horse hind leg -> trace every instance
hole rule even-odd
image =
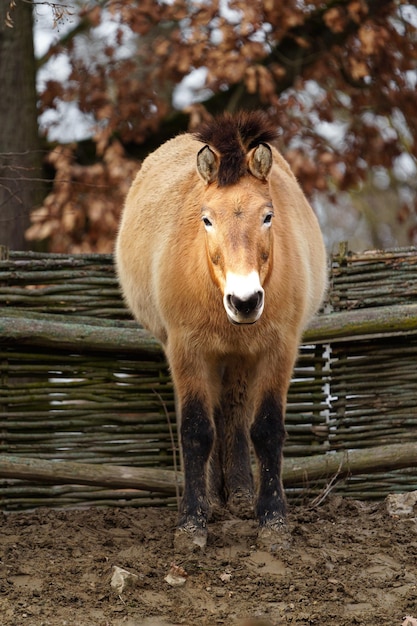
[[[248,438],[248,434],[245,429],[236,428],[232,438],[234,440],[229,449],[228,458],[230,462],[226,467],[226,471],[228,478],[226,482],[227,486],[227,507],[232,514],[240,518],[252,518],[254,513],[254,493],[253,478],[250,463],[250,451]]]
[[[226,505],[227,497],[224,476],[224,454],[225,456],[224,440],[225,434],[223,413],[220,406],[217,406],[214,411],[215,437],[211,457],[210,456],[208,481],[209,487],[209,498],[211,514],[213,518],[222,517]]]
[[[238,517],[244,518],[253,516],[253,505],[254,489],[250,458],[250,447],[249,424],[250,408],[248,404],[247,381],[247,372],[237,364],[230,366],[225,370],[222,383],[221,406],[217,415],[217,428],[221,435],[217,438],[221,446],[221,466],[223,482],[223,498],[229,511]]]

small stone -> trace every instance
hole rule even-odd
[[[170,586],[176,587],[183,586],[186,582],[188,575],[186,571],[182,567],[178,566],[174,563],[171,563],[170,569],[168,573],[164,579]]]
[[[115,591],[120,595],[127,587],[136,585],[138,580],[138,576],[124,569],[117,566],[113,566],[113,573],[110,584]]]

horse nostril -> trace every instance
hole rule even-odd
[[[250,314],[261,306],[263,299],[263,295],[261,291],[258,291],[246,299],[242,299],[234,295],[227,296],[228,301],[232,308],[243,315],[248,315]]]

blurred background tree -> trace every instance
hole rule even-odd
[[[0,112],[0,244],[6,244],[12,248],[23,249],[27,246],[25,232],[30,223],[30,209],[42,201],[45,194],[42,183],[42,156],[40,151],[41,145],[38,131],[37,112],[37,98],[35,81],[36,69],[32,37],[33,26],[31,5],[19,1],[15,7],[12,3],[0,2],[0,83],[1,87]],[[14,29],[14,19],[20,25]]]
[[[38,112],[44,144],[50,147],[45,166],[52,179],[42,204],[22,199],[22,206],[32,210],[26,238],[31,242],[47,241],[50,251],[111,251],[125,193],[143,158],[155,147],[178,132],[195,129],[200,121],[218,112],[261,107],[269,113],[281,131],[279,145],[317,211],[329,246],[347,236],[355,247],[417,244],[417,115],[416,96],[417,74],[417,9],[414,2],[398,0],[252,0],[105,0],[86,3],[68,0],[70,6],[51,4],[57,26],[55,40],[38,58]],[[15,31],[21,30],[17,10],[26,0],[11,0],[9,10]]]

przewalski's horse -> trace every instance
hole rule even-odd
[[[177,536],[202,547],[206,542],[209,507],[220,504],[238,512],[241,504],[252,500],[254,488],[250,464],[250,440],[257,456],[259,472],[255,511],[261,527],[266,531],[278,529],[284,524],[286,507],[281,478],[282,449],[285,435],[284,420],[287,393],[303,329],[320,305],[326,285],[326,259],[321,233],[315,216],[286,161],[270,143],[276,138],[276,131],[261,112],[224,115],[203,126],[197,134],[182,134],[164,144],[146,159],[127,196],[116,247],[117,269],[124,296],[135,317],[163,343],[175,387],[179,417],[185,485],[180,509]]]

